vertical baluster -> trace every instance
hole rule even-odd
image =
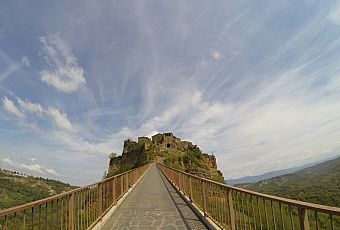
[[[222,217],[221,212],[222,214],[221,205],[223,201],[221,198],[221,195],[219,185],[216,184],[215,187],[216,194],[215,195],[216,199],[217,215],[218,222],[219,222],[222,227],[223,222],[222,221]]]
[[[92,222],[92,220],[91,222],[93,210],[91,196],[92,191],[92,187],[88,187],[88,199],[87,197],[88,203],[88,221],[90,226]]]
[[[92,211],[92,217],[91,215],[92,219],[91,218],[92,222],[95,221],[95,214],[94,216],[95,212],[94,208],[95,206],[95,199],[94,195],[95,197],[93,186],[91,189],[91,197]]]
[[[98,191],[99,189],[99,198],[98,196],[99,200],[99,210],[98,215],[99,217],[102,213],[102,201],[103,199],[102,194],[103,196],[102,191],[102,184],[97,185],[99,186],[98,189],[99,187]],[[123,176],[120,177],[123,178]],[[121,196],[123,193],[122,191],[122,193]]]
[[[193,196],[192,183],[192,178],[193,177],[189,176],[189,191],[190,193],[189,197],[191,202],[193,202],[193,198],[192,200]]]
[[[308,214],[306,209],[304,208],[299,208],[298,211],[299,211],[299,215],[300,229],[303,230],[308,230],[310,229],[309,225]]]
[[[83,195],[84,190],[82,188],[80,195],[80,229],[83,229],[83,218],[84,214],[83,216],[84,210]]]
[[[23,212],[23,220],[22,229],[25,230],[26,228],[26,209],[24,209]]]
[[[79,219],[80,211],[80,207],[79,202],[80,204],[79,197],[80,192],[77,192],[76,195],[76,213],[75,213],[77,220],[77,228],[75,229],[79,230],[80,228],[80,217]]]
[[[38,220],[38,229],[40,230],[41,228],[41,203],[39,206]]]
[[[247,210],[248,220],[249,229],[251,229],[251,218],[250,211],[249,198],[247,194],[245,194],[246,202],[247,206]]]
[[[266,200],[264,198],[263,200],[264,206],[264,210],[265,214],[266,222],[267,229],[269,229],[269,222],[268,217],[266,204]]]
[[[58,230],[59,220],[59,209],[60,211],[59,205],[60,201],[59,203],[59,199],[57,199],[56,202],[56,222],[55,229]]]
[[[85,204],[86,210],[85,215],[86,227],[87,229],[89,225],[89,221],[88,217],[89,213],[89,209],[88,194],[89,190],[90,189],[86,188],[85,193]],[[100,214],[101,216],[101,213]]]
[[[236,220],[238,227],[237,225],[237,229],[240,229],[241,227],[241,221],[240,214],[241,210],[240,212],[239,192],[235,191],[235,198],[236,196],[235,202],[236,200],[235,205],[235,214]]]
[[[69,230],[73,230],[74,228],[74,193],[72,193],[69,198],[68,204],[69,204],[68,214]]]
[[[120,185],[121,191],[120,192],[120,196],[122,196],[123,192],[123,187],[124,181],[123,180],[123,176],[120,176],[121,184]]]
[[[61,208],[60,206],[61,216],[60,229],[62,230],[63,229],[64,219],[64,200],[65,199],[61,198]]]
[[[7,215],[4,216],[3,229],[6,230],[7,230],[8,226],[7,221]]]
[[[261,208],[260,205],[259,198],[257,195],[257,202],[256,200],[257,204],[258,212],[260,225],[260,229],[262,230],[263,229],[262,218]]]
[[[284,221],[282,210],[282,205],[283,204],[279,203],[280,214],[281,222],[281,226],[283,230],[285,230],[285,226]]]
[[[219,220],[221,224],[222,227],[224,223],[224,221],[225,213],[223,211],[224,203],[223,188],[221,186],[217,186],[218,190],[218,206]]]
[[[331,230],[334,230],[333,215],[331,214],[329,215],[330,219],[330,224]]]
[[[207,204],[206,195],[205,182],[202,178],[201,182],[202,184],[202,192],[203,196],[202,194],[203,202],[203,206],[204,216],[206,216],[207,212]]]
[[[13,228],[16,230],[17,228],[17,219],[16,221],[17,214],[18,213],[14,212],[13,217]]]
[[[113,202],[111,203],[115,203],[116,201],[116,193],[115,195],[116,191],[115,182],[115,178],[113,178],[112,181],[112,196]]]
[[[241,201],[242,216],[243,226],[244,228],[241,229],[246,229],[246,224],[245,221],[246,223],[245,217],[244,204],[243,200],[244,202],[243,196],[245,195],[242,193],[240,193]]]
[[[271,205],[272,217],[274,226],[274,230],[276,230],[276,221],[275,214],[273,206],[273,202],[271,199]]]
[[[48,203],[46,201],[45,206],[45,230],[47,230],[48,216],[48,209],[47,211],[48,207]]]
[[[32,207],[32,211],[31,224],[32,229],[34,229],[34,207]]]
[[[294,222],[292,212],[292,208],[293,207],[289,206],[290,218],[291,225],[291,229],[294,230],[295,226],[294,227]]]
[[[316,229],[319,230],[320,226],[319,227],[318,213],[319,212],[315,211],[315,217],[316,225]]]
[[[254,230],[258,229],[255,227],[257,227],[256,222],[256,215],[253,201],[253,197],[254,196],[250,195],[252,209],[253,217],[253,221],[254,225],[253,223],[254,229]]]

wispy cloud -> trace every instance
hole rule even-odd
[[[29,60],[27,56],[22,56],[21,63],[25,66],[27,67],[31,65],[30,64]]]
[[[20,118],[24,118],[25,116],[23,112],[22,112],[14,105],[13,101],[12,101],[6,97],[4,97],[3,99],[2,97],[3,107],[4,109],[9,112]]]
[[[84,69],[78,65],[77,59],[72,53],[70,49],[64,41],[60,38],[61,37],[57,34],[52,35],[40,37],[40,41],[42,42],[43,46],[43,50],[45,54],[46,59],[51,66],[50,68],[41,72],[41,80],[45,83],[54,87],[60,92],[71,93],[77,91],[79,87],[80,87],[86,84],[86,81],[84,75]]]
[[[333,23],[339,26],[340,26],[340,2],[338,1],[337,0],[334,4],[334,5],[330,10],[328,15],[328,19]]]
[[[54,123],[58,128],[69,131],[74,131],[73,127],[71,123],[68,118],[67,114],[60,111],[52,107],[49,107],[47,110],[47,114],[52,118]]]

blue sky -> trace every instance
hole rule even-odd
[[[54,178],[80,185],[98,180],[107,168],[109,152],[121,153],[123,140],[157,132],[172,132],[182,139],[193,141],[205,151],[217,155],[219,167],[227,178],[235,178],[310,163],[340,154],[340,1],[292,0],[268,1],[233,0],[202,1],[125,0],[99,1],[46,1],[2,0],[0,6],[0,167],[24,172],[35,175]]]

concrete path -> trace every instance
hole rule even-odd
[[[188,229],[208,229],[199,219],[185,202],[174,189],[161,172],[157,168],[155,164],[153,164],[140,181],[123,202],[119,208],[114,212],[102,229],[105,230],[144,229],[152,230],[153,229],[177,229],[181,230]]]

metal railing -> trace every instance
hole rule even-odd
[[[9,229],[40,229],[56,229],[60,230],[65,229],[74,230],[91,229],[129,189],[143,174],[148,169],[149,164],[137,168],[126,172],[103,180],[93,184],[79,188],[57,195],[33,202],[4,210],[0,210],[0,229],[6,230]]]
[[[239,229],[278,229],[282,230],[291,229],[295,230],[324,229],[340,229],[340,208],[321,205],[273,196],[251,191],[227,185],[193,175],[162,165],[158,165],[165,176],[200,209],[203,211],[205,216],[207,216],[221,228],[234,230]]]

